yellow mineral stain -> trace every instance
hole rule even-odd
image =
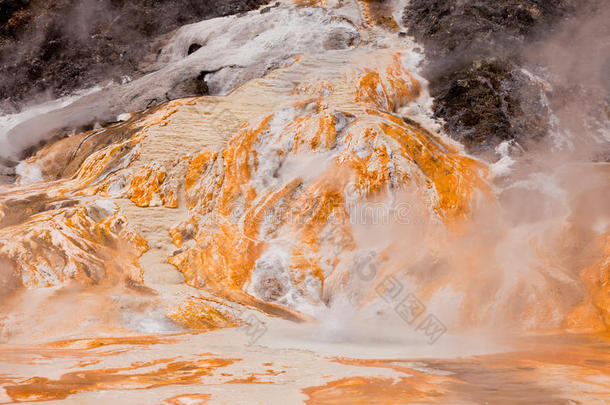
[[[132,176],[131,180],[130,191],[131,199],[138,207],[146,207],[150,206],[154,196],[159,193],[160,187],[167,175],[166,169],[158,165],[146,165],[138,172]]]
[[[373,106],[383,111],[393,112],[399,107],[405,105],[414,100],[421,94],[421,84],[408,72],[403,68],[399,53],[391,55],[392,61],[383,69],[377,69],[365,68],[364,70],[356,80],[354,85],[355,101]]]
[[[186,302],[179,306],[169,313],[169,317],[179,324],[192,329],[201,330],[211,330],[219,328],[233,327],[238,326],[237,321],[227,314],[222,313],[212,305],[204,300],[199,298],[191,297]]]

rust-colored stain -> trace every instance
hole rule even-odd
[[[73,394],[84,391],[122,389],[142,389],[159,387],[176,384],[196,384],[200,382],[201,377],[212,375],[215,370],[232,364],[240,359],[229,359],[209,358],[200,360],[186,361],[175,361],[171,359],[164,359],[147,362],[134,363],[129,367],[92,370],[84,370],[63,374],[59,379],[55,380],[42,377],[33,377],[18,383],[4,386],[7,394],[15,401],[38,401],[64,399]],[[151,371],[133,372],[139,369],[144,369],[159,366],[156,370]]]
[[[165,403],[172,405],[202,405],[206,404],[211,397],[211,394],[185,394],[181,395],[177,395],[172,397],[165,400]]]
[[[233,327],[238,326],[237,320],[233,318],[228,313],[222,313],[209,303],[202,299],[191,297],[182,304],[169,313],[169,317],[179,324],[192,329],[201,330],[211,330],[219,328]]]
[[[152,164],[143,166],[137,174],[132,175],[129,193],[131,200],[139,207],[147,207],[155,203],[154,198],[158,200],[160,205],[163,205],[168,208],[176,208],[178,205],[177,195],[175,190],[162,188],[167,177],[167,171],[163,166],[156,164]]]
[[[403,67],[400,58],[400,54],[393,54],[391,62],[383,69],[374,69],[366,68],[364,71],[356,80],[354,92],[356,102],[370,105],[385,111],[393,112],[400,106],[405,105],[414,100],[421,94],[421,84],[408,72]]]
[[[326,385],[306,388],[302,391],[310,398],[305,402],[312,405],[367,404],[382,404],[387,405],[416,403],[426,398],[426,394],[418,390],[409,383],[408,379],[402,378],[397,381],[393,378],[355,377],[350,377],[329,382]]]
[[[286,373],[286,371],[280,370],[281,371],[276,371],[272,369],[268,369],[263,373],[251,373],[245,377],[235,378],[230,380],[225,383],[230,384],[232,383],[237,384],[273,384],[273,381],[265,381],[261,380],[261,377],[272,377],[280,375]],[[270,363],[262,363],[265,365]],[[227,376],[231,376],[229,373]]]
[[[135,336],[113,337],[105,337],[86,339],[73,339],[61,340],[45,344],[44,347],[70,349],[93,349],[101,347],[116,345],[131,345],[135,346],[144,345],[151,345],[172,343],[178,340],[172,336],[147,335],[149,336]]]
[[[267,381],[261,381],[257,374],[253,373],[246,377],[238,378],[237,378],[230,380],[225,383],[229,384],[273,384],[273,382]]]

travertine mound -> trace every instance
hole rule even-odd
[[[0,247],[4,291],[33,293],[51,287],[72,295],[69,285],[96,286],[119,285],[147,296],[139,305],[119,305],[112,321],[129,330],[148,330],[162,327],[211,329],[243,324],[246,309],[267,316],[303,321],[327,312],[346,298],[354,310],[383,317],[388,308],[379,289],[389,280],[414,295],[452,329],[502,324],[515,330],[562,326],[605,328],[603,286],[577,273],[587,264],[580,253],[563,249],[579,235],[569,229],[579,218],[566,219],[572,208],[553,172],[509,177],[511,156],[493,167],[464,153],[463,147],[443,134],[431,116],[427,82],[417,73],[421,56],[405,38],[386,36],[396,31],[394,15],[366,2],[356,2],[358,16],[346,14],[346,3],[319,3],[317,8],[305,4],[287,5],[237,18],[230,17],[184,27],[171,40],[160,58],[164,66],[158,72],[118,88],[101,91],[109,98],[129,95],[136,103],[197,71],[194,66],[232,60],[236,66],[206,73],[210,86],[248,81],[229,94],[179,99],[123,117],[125,121],[52,142],[17,166],[17,184],[0,188]],[[285,28],[289,21],[304,31],[313,22],[324,28],[288,49],[281,42],[298,34]],[[96,106],[94,94],[63,111]],[[284,61],[279,69],[260,64],[275,55]],[[529,211],[513,205],[510,199],[527,200]],[[188,55],[191,43],[213,41]],[[242,42],[232,34],[250,32]],[[214,37],[220,27],[228,33]],[[586,308],[573,311],[583,301]]]

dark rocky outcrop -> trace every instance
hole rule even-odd
[[[425,46],[428,63],[425,73],[430,82],[431,93],[435,100],[435,115],[445,121],[445,129],[454,137],[464,143],[470,152],[487,156],[502,140],[515,140],[523,147],[544,137],[548,130],[549,118],[542,87],[528,76],[522,69],[526,62],[522,56],[524,49],[552,34],[553,29],[564,19],[576,12],[575,2],[568,0],[412,0],[404,11],[403,22],[409,29],[409,33]],[[536,70],[536,66],[526,66],[531,70]]]
[[[42,0],[0,0],[0,112],[13,112],[19,109],[21,104],[30,100],[39,101],[43,98],[57,98],[78,89],[92,86],[107,80],[123,81],[136,78],[149,70],[163,42],[164,35],[182,25],[206,19],[245,12],[265,4],[266,0]]]

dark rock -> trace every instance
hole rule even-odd
[[[211,72],[202,71],[197,77],[190,78],[183,81],[179,83],[167,92],[165,96],[167,101],[179,98],[195,96],[200,96],[205,95],[209,93],[209,89],[206,80],[206,75]]]
[[[550,34],[559,21],[575,12],[576,8],[573,0],[412,0],[404,11],[403,22],[409,29],[409,33],[425,46],[427,59],[425,75],[430,82],[431,95],[435,98],[434,114],[445,121],[445,128],[449,134],[463,143],[470,152],[482,155],[489,154],[497,144],[505,140],[514,140],[524,147],[543,138],[547,132],[550,124],[547,106],[544,102],[543,89],[531,81],[521,69],[524,65],[522,54],[524,48]]]
[[[465,60],[489,56],[504,56],[513,54],[520,49],[525,38],[531,40],[548,33],[550,27],[557,19],[575,11],[575,3],[571,0],[412,0],[405,10],[402,20],[409,26],[409,33],[424,43],[428,52],[439,55],[452,54]]]
[[[456,69],[433,79],[430,89],[436,99],[435,114],[445,120],[445,128],[457,139],[466,145],[471,152],[483,155],[503,141],[514,140],[523,146],[543,138],[549,125],[547,107],[540,98],[542,89],[534,83],[510,61],[491,58],[474,61],[470,64]]]
[[[185,24],[211,18],[235,14],[255,9],[264,4],[268,0],[101,0],[97,1],[77,0],[0,0],[0,102],[0,108],[6,113],[14,111],[8,99],[21,105],[27,101],[37,102],[66,95],[78,89],[94,86],[104,81],[127,76],[134,79],[147,72],[150,64],[163,44],[154,40]]]

